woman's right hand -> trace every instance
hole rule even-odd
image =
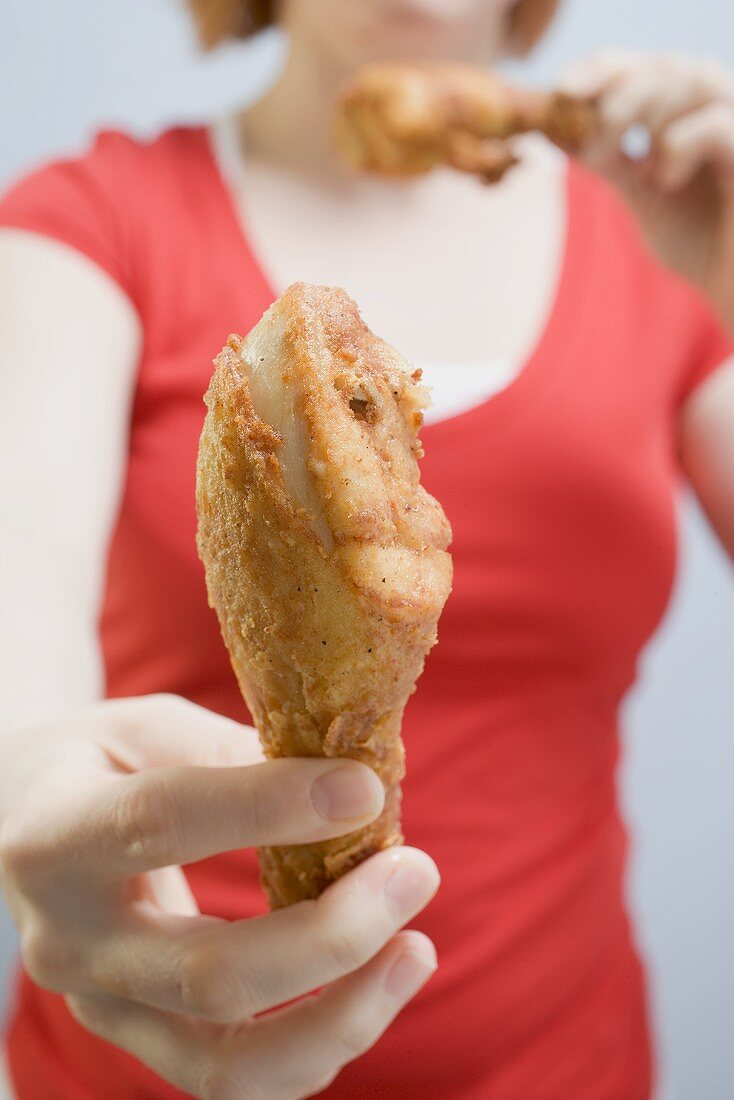
[[[373,820],[382,809],[383,789],[375,774],[358,762],[317,759],[263,761],[255,732],[174,697],[158,696],[96,704],[59,724],[24,734],[3,763],[0,851],[4,890],[19,930],[25,967],[39,986],[63,994],[72,1013],[84,1027],[135,1056],[168,1081],[201,1100],[299,1100],[325,1088],[345,1064],[369,1048],[435,969],[435,951],[425,935],[398,930],[426,905],[438,886],[438,870],[424,853],[404,848],[379,853],[328,889],[321,898],[253,919],[231,922],[200,915],[179,865],[238,848],[318,841],[344,834]],[[252,1017],[323,987],[322,992],[257,1020]]]

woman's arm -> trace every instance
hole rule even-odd
[[[730,555],[734,560],[734,359],[698,386],[683,408],[680,430],[680,453],[684,468],[713,526]]]
[[[572,95],[593,98],[598,104],[598,125],[592,138],[579,153],[590,166],[606,175],[618,188],[637,217],[649,247],[667,264],[695,283],[713,300],[730,331],[734,332],[734,74],[717,63],[693,57],[666,54],[656,55],[610,50],[574,64],[561,79],[562,89]],[[633,126],[641,126],[649,136],[649,150],[640,160],[625,156],[625,137]]]
[[[710,61],[675,55],[650,55],[615,50],[598,53],[569,67],[560,84],[571,95],[594,98],[598,106],[598,125],[593,139],[580,151],[585,161],[615,182],[638,217],[649,244],[662,260],[698,285],[712,299],[730,330],[734,333],[734,74]],[[695,389],[682,410],[680,425],[680,452],[684,468],[724,545],[734,557],[734,360]],[[648,131],[650,151],[640,160],[630,160],[624,153],[624,136],[638,123]]]
[[[164,696],[73,706],[100,693],[95,623],[108,537],[115,513],[126,450],[127,418],[141,333],[135,314],[122,292],[93,265],[62,246],[21,233],[0,233],[0,535],[3,593],[0,620],[0,880],[18,928],[25,966],[37,984],[60,993],[80,1024],[140,1059],[168,1081],[202,1100],[249,1095],[301,1099],[325,1088],[344,1064],[368,1048],[435,969],[435,951],[424,935],[398,931],[427,903],[438,885],[437,870],[425,854],[402,848],[380,853],[353,870],[319,899],[251,921],[224,922],[200,914],[179,865],[245,846],[318,842],[360,829],[381,814],[385,791],[374,772],[352,760],[262,761],[255,732],[175,698]],[[254,1024],[250,1017],[323,987],[323,992]]]
[[[3,682],[0,735],[16,723],[36,719],[98,697],[100,684],[96,621],[108,537],[116,511],[124,467],[129,406],[141,336],[139,320],[128,298],[100,268],[68,247],[26,232],[0,230],[0,496],[2,615],[0,619],[0,665]]]

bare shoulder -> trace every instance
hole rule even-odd
[[[12,281],[13,299],[17,302],[19,296],[32,292],[38,301],[41,295],[52,291],[55,301],[61,296],[67,308],[75,302],[87,311],[92,304],[103,304],[119,318],[119,322],[136,332],[139,326],[138,316],[129,298],[106,271],[78,250],[71,246],[35,231],[0,226],[0,287],[6,280]]]

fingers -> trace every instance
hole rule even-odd
[[[687,181],[707,162],[728,161],[732,129],[729,108],[734,109],[734,76],[716,63],[668,55],[656,57],[620,51],[607,51],[575,64],[561,77],[560,88],[568,94],[596,99],[598,106],[598,124],[593,140],[584,151],[585,158],[596,167],[604,168],[607,162],[613,162],[624,149],[626,136],[635,125],[643,126],[650,136],[648,170],[660,183],[670,179],[669,186],[677,186],[680,179]],[[688,116],[694,117],[700,113],[705,116],[694,126],[694,133],[676,131],[676,125]],[[673,145],[686,145],[686,153],[673,158],[668,154],[671,129]]]
[[[605,50],[574,62],[560,75],[558,89],[570,95],[586,98],[594,98],[603,95],[612,88],[643,73],[651,73],[657,84],[666,84],[668,94],[675,95],[682,88],[686,97],[702,103],[715,98],[734,98],[734,75],[720,63],[674,54],[653,55],[634,51],[618,50]]]
[[[660,148],[658,177],[662,186],[670,190],[677,190],[686,186],[707,163],[715,162],[734,176],[734,104],[714,103],[671,124],[663,137]]]
[[[345,1065],[372,1047],[402,1008],[422,987],[436,969],[435,949],[427,937],[415,932],[402,934],[365,968],[333,985],[320,995],[264,1019],[250,1031],[243,1046],[235,1042],[225,1058],[225,1079],[232,1076],[237,1083],[245,1075],[255,1088],[255,1095],[290,1100],[315,1095],[331,1083]]]
[[[82,1026],[138,1058],[167,1081],[203,1100],[299,1100],[323,1090],[344,1065],[371,1047],[402,1008],[430,977],[436,966],[435,952],[429,940],[420,933],[401,933],[362,969],[338,982],[319,995],[256,1022],[228,1028],[214,1027],[114,998],[70,998],[67,1004]]]
[[[105,894],[102,884],[162,867],[189,863],[226,851],[255,846],[316,842],[355,831],[378,816],[384,803],[384,787],[370,768],[352,760],[288,759],[239,768],[154,768],[129,776],[90,780],[90,790],[76,793],[72,800],[64,789],[22,817],[15,815],[12,834],[4,829],[2,848],[3,868],[24,893],[38,897],[56,893],[64,907],[70,906],[70,889],[92,884],[96,898]]]
[[[70,859],[75,854],[84,853],[83,873],[116,878],[132,876],[152,869],[198,861],[222,852],[256,846],[316,842],[342,835],[364,826],[378,816],[384,804],[384,786],[372,770],[354,760],[285,759],[239,768],[155,768],[113,781],[70,809],[70,820],[62,824],[56,844],[57,859]]]
[[[692,96],[689,88],[677,82],[661,87],[657,72],[644,69],[630,74],[628,78],[610,87],[599,103],[599,138],[616,151],[620,149],[626,133],[635,125],[643,124],[653,137],[669,119],[694,106],[698,106],[700,101]]]
[[[125,1051],[147,1066],[167,1082],[187,1093],[205,1100],[214,1100],[216,1094],[207,1090],[205,1082],[209,1066],[215,1061],[216,1041],[213,1029],[208,1029],[210,1034],[200,1025],[181,1017],[175,1017],[135,1003],[104,996],[68,996],[65,1001],[73,1017],[86,1030]],[[242,1097],[247,1095],[243,1088]]]
[[[566,94],[583,98],[592,98],[599,95],[621,77],[629,73],[640,61],[643,55],[632,51],[622,50],[606,50],[578,60],[567,67],[558,80],[558,89]]]
[[[167,789],[162,768],[186,765],[210,769],[260,763],[263,759],[256,732],[173,696],[162,695],[112,701],[80,709],[73,717],[73,733],[50,746],[41,741],[36,755],[54,753],[54,767],[38,768],[39,778],[27,785],[0,833],[0,868],[19,882],[55,878],[66,888],[65,874],[77,879],[88,867],[108,860],[108,851],[132,841],[136,828],[135,809],[140,808],[142,815],[138,831],[145,834],[147,818],[155,818],[155,806],[149,806],[143,790],[149,782],[152,797],[161,792],[158,824],[167,806]],[[140,771],[149,777],[126,781],[121,774]],[[98,853],[84,851],[90,840],[101,845]],[[122,834],[119,844],[114,839],[115,828]]]
[[[421,851],[404,848],[378,854],[333,885],[318,901],[302,903],[257,919],[230,923],[215,921],[169,921],[141,922],[137,929],[110,938],[89,958],[93,971],[87,986],[162,1009],[223,1023],[240,1021],[292,1000],[359,969],[374,956],[433,898],[440,880],[434,862]]]

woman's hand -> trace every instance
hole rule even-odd
[[[5,891],[19,930],[25,966],[38,985],[63,994],[73,1014],[85,1027],[134,1055],[171,1083],[203,1100],[303,1098],[323,1089],[346,1063],[370,1047],[435,968],[435,950],[423,934],[398,932],[432,897],[439,882],[435,866],[423,852],[402,848],[378,854],[330,888],[322,898],[258,918],[231,923],[199,914],[179,865],[242,847],[322,840],[346,833],[377,817],[382,807],[382,786],[372,771],[357,762],[315,759],[263,762],[255,732],[175,698],[163,696],[98,704],[55,727],[24,735],[3,763],[1,855]],[[322,987],[323,992],[256,1021],[251,1017]]]
[[[647,238],[663,260],[694,281],[712,297],[734,328],[734,75],[716,63],[676,56],[653,56],[609,50],[575,64],[561,77],[560,88],[572,95],[597,99],[599,106],[599,130],[593,141],[581,153],[582,159],[618,184],[640,219]],[[649,135],[649,153],[633,160],[624,153],[624,137],[638,123]]]

